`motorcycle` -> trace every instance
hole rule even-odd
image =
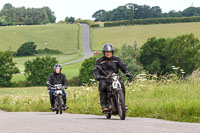
[[[106,116],[107,119],[111,119],[111,116],[114,115],[119,115],[121,120],[125,120],[126,116],[125,100],[121,85],[120,80],[123,77],[127,75],[125,74],[124,74],[120,76],[115,73],[111,73],[107,74],[102,70],[100,66],[95,66],[98,68],[107,76],[101,77],[101,79],[107,79],[107,83],[108,81],[109,83],[107,90],[108,107],[108,111],[104,112],[103,112]]]
[[[55,109],[51,111],[56,111],[56,114],[60,114],[58,113],[62,114],[62,110],[66,110],[64,109],[63,108],[64,104],[63,97],[64,96],[63,91],[63,85],[61,84],[57,84],[55,85],[51,85],[52,87],[50,88],[55,90],[53,94],[54,98],[54,107]]]

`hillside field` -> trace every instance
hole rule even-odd
[[[24,26],[6,26],[0,27],[0,51],[7,51],[5,50],[16,51],[24,42],[33,41],[37,45],[37,49],[49,48],[50,49],[58,50],[64,53],[64,54],[69,53],[73,53],[77,51],[78,49],[78,25],[76,24],[50,24],[46,25],[42,25]]]
[[[196,22],[198,23],[184,23],[168,24],[164,24],[144,25],[124,26],[115,27],[103,28],[91,28],[91,45],[93,50],[101,50],[102,47],[104,43],[110,43],[114,44],[115,47],[120,48],[123,44],[132,45],[136,43],[140,46],[144,44],[147,40],[148,38],[153,37],[162,37],[166,38],[171,37],[176,37],[176,36],[185,34],[192,33],[197,37],[200,39],[200,23]]]

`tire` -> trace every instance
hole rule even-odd
[[[111,119],[111,114],[109,113],[110,114],[106,114],[106,118],[109,119]]]
[[[59,112],[58,107],[58,99],[59,98],[55,97],[55,105],[54,106],[56,110],[56,114],[60,113]]]
[[[117,103],[118,113],[120,117],[121,120],[125,120],[126,116],[125,102],[123,92],[120,90],[117,95],[116,98]]]
[[[58,98],[58,109],[60,113],[61,115],[62,113],[62,98],[63,100],[62,95],[59,95]]]

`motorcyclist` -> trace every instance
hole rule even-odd
[[[54,71],[48,78],[46,82],[48,90],[49,90],[50,100],[51,105],[51,109],[53,110],[55,109],[54,104],[54,98],[53,94],[55,90],[50,88],[53,87],[50,85],[62,84],[64,89],[67,89],[68,87],[68,85],[65,74],[63,74],[61,73],[62,67],[60,64],[55,64],[54,67]],[[64,96],[63,97],[64,104],[63,107],[65,110],[69,108],[66,105],[66,94],[64,90],[62,92]]]
[[[106,74],[113,73],[117,73],[119,72],[119,68],[121,69],[123,73],[124,73],[129,77],[133,76],[132,75],[129,71],[125,64],[121,61],[119,57],[113,56],[114,50],[114,48],[112,44],[107,43],[103,45],[102,51],[104,55],[104,56],[98,59],[97,60],[95,66],[94,72],[93,74],[95,78],[95,79],[99,81],[99,87],[100,97],[100,101],[102,109],[102,112],[107,111],[108,111],[107,94],[107,88],[109,84],[106,79],[101,78],[104,76],[106,76],[103,72],[96,67],[96,65],[101,67],[103,71],[105,71]],[[122,89],[125,99],[125,87],[123,83],[121,82]],[[128,108],[128,106],[124,106],[126,107],[127,110]]]

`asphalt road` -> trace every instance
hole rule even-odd
[[[86,24],[81,24],[82,30],[82,44],[83,52],[84,56],[82,58],[69,62],[68,62],[61,65],[65,65],[75,63],[86,59],[94,55],[93,54],[91,51],[90,46],[90,33],[89,26]]]
[[[110,120],[105,119],[105,116],[88,115],[72,114],[65,113],[60,115],[56,115],[55,112],[0,112],[0,132],[3,133],[200,133],[200,124],[196,123],[188,123],[174,122],[162,120],[155,119],[139,118],[128,118],[123,121],[118,118],[120,117],[114,117]]]

